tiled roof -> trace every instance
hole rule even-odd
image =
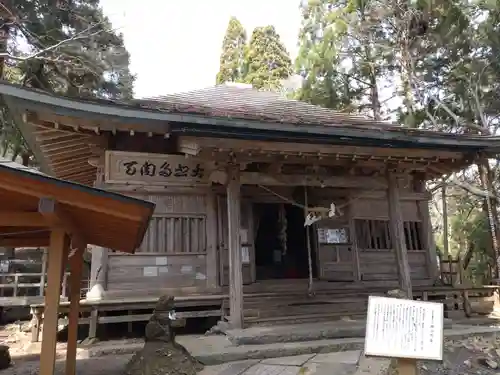
[[[252,120],[277,123],[341,126],[347,125],[380,128],[380,127],[397,126],[386,122],[375,121],[364,116],[344,113],[324,108],[299,101],[286,98],[275,92],[263,91],[243,86],[222,84],[208,88],[133,101],[142,108],[171,112],[195,114],[217,117]]]

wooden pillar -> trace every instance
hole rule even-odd
[[[346,208],[347,212],[349,231],[350,240],[351,246],[351,252],[353,257],[354,277],[355,281],[361,281],[362,277],[360,263],[359,254],[358,239],[356,231],[354,216],[353,209],[353,197],[349,196],[349,202]]]
[[[81,285],[83,268],[83,259],[84,247],[79,247],[69,260],[70,264],[70,304],[69,313],[68,336],[67,344],[66,367],[66,375],[75,375],[76,371],[76,357],[77,347],[78,325],[79,316],[80,298]]]
[[[91,251],[91,268],[90,277],[89,294],[89,298],[95,299],[99,299],[102,297],[98,292],[99,289],[103,291],[107,291],[107,283],[108,261],[108,249],[98,246],[92,246]]]
[[[48,260],[47,288],[45,298],[44,322],[41,353],[40,360],[40,375],[53,375],[54,371],[56,352],[58,317],[62,277],[61,268],[65,261],[65,254],[69,243],[68,238],[64,230],[56,227],[51,233]]]
[[[228,238],[229,260],[229,267],[230,281],[229,279],[230,314],[231,326],[234,328],[243,328],[243,286],[242,263],[241,251],[240,228],[241,204],[240,191],[239,170],[238,166],[234,166],[228,170],[227,200],[228,214]]]
[[[405,238],[403,217],[401,207],[400,196],[397,178],[394,174],[387,170],[388,193],[389,219],[390,236],[392,241],[392,245],[395,251],[399,277],[400,289],[406,294],[409,299],[412,299],[412,291],[410,267],[409,264]]]
[[[45,285],[46,281],[47,265],[48,252],[47,248],[44,248],[41,263],[41,275],[40,280],[39,295],[42,296],[44,295]]]
[[[425,249],[427,250],[427,265],[429,277],[433,280],[439,279],[440,275],[438,261],[438,257],[430,215],[429,208],[429,202],[426,200],[420,200],[418,203],[418,209],[420,218],[422,222],[422,238],[424,242]],[[415,175],[414,187],[416,192],[423,193],[427,192],[425,185],[425,176],[421,175]]]
[[[217,288],[219,279],[218,274],[219,270],[218,263],[217,229],[217,198],[214,192],[211,189],[207,195],[207,272],[207,287],[213,289]]]

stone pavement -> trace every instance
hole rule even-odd
[[[210,366],[206,367],[199,375],[373,375],[386,374],[391,360],[383,359],[367,358],[362,355],[361,351],[357,350],[332,353],[312,354],[307,354],[295,356],[265,359],[263,360],[248,360],[225,363],[220,365]]]

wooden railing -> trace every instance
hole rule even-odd
[[[454,286],[463,284],[465,280],[464,266],[462,258],[458,255],[455,259],[450,255],[446,257],[439,256],[440,262],[440,266],[441,278],[444,284],[447,285]]]
[[[0,295],[3,297],[13,297],[36,296],[44,296],[44,289],[45,291],[47,276],[43,273],[1,273],[0,278],[1,282],[0,287]],[[69,289],[68,284],[70,272],[64,272],[61,288],[61,297],[69,297]],[[84,297],[89,287],[89,280],[82,280],[81,285],[81,296]],[[37,277],[38,282],[25,282],[26,277],[32,279]]]

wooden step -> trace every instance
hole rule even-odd
[[[253,311],[251,316],[256,316],[260,319],[271,317],[292,316],[296,316],[316,314],[329,314],[346,315],[353,314],[366,311],[367,307],[366,305],[358,305],[354,307],[350,306],[343,307],[336,309],[332,308],[328,306],[314,307],[301,307],[297,308],[277,309],[273,309],[259,310],[256,315]]]
[[[254,326],[281,325],[296,324],[316,322],[339,320],[343,317],[347,316],[352,319],[361,319],[365,318],[366,314],[361,312],[357,312],[359,313],[346,315],[347,314],[325,313],[321,313],[305,315],[291,316],[270,317],[264,318],[253,318],[245,319],[245,324],[249,326]]]

